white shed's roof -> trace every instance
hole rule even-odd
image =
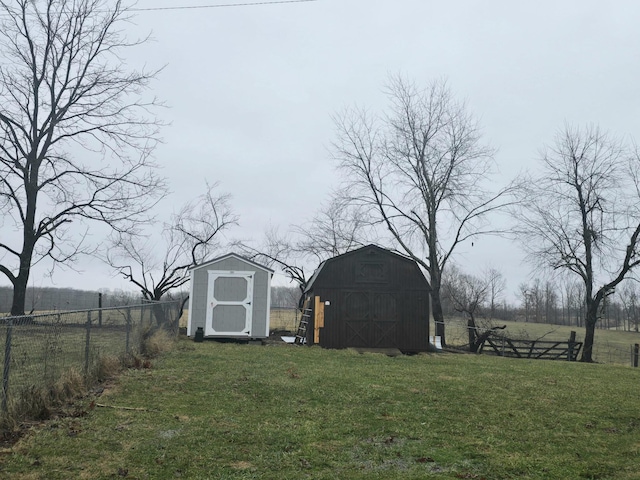
[[[228,254],[218,257],[195,266],[189,268],[189,270],[193,270],[210,266],[212,264],[219,262],[228,258],[235,258],[246,263],[263,270],[274,274],[274,270],[270,268],[255,262],[240,255],[233,253],[228,253]]]

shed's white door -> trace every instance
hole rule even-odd
[[[222,271],[208,271],[208,280],[207,320],[205,330],[205,336],[250,336],[252,324],[252,304],[254,272]]]

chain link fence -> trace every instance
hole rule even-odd
[[[96,381],[107,377],[111,371],[144,351],[145,339],[154,331],[160,328],[172,335],[177,335],[181,301],[170,301],[97,309],[46,313],[0,318],[0,359],[2,363],[2,382],[0,394],[0,421],[5,426],[25,418],[43,416],[51,405],[73,396]]]

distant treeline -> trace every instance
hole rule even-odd
[[[271,286],[271,302],[272,308],[297,308],[300,299],[301,293],[299,287],[276,286]]]
[[[141,296],[134,292],[116,291],[106,290],[101,292],[95,291],[80,290],[71,288],[39,287],[32,287],[27,290],[25,309],[27,313],[33,312],[59,310],[65,311],[72,310],[97,309],[101,300],[103,307],[109,307],[135,303],[141,303]],[[13,290],[11,286],[0,286],[0,313],[8,313],[11,309]],[[102,293],[102,298],[100,301],[100,293]]]
[[[27,290],[27,298],[25,308],[26,312],[82,310],[98,308],[101,301],[103,307],[112,307],[122,305],[144,303],[141,295],[135,292],[114,290],[89,291],[70,288],[40,287],[32,287]],[[273,306],[279,308],[293,308],[297,306],[300,294],[300,288],[276,286],[271,289],[271,301]],[[7,314],[11,309],[13,290],[11,286],[0,286],[0,313]],[[188,295],[188,292],[180,292],[171,298],[178,298],[182,295]]]

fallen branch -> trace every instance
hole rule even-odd
[[[135,407],[117,406],[102,404],[96,403],[95,406],[98,407],[117,409],[123,410],[138,411],[151,411],[150,409],[139,407]]]

